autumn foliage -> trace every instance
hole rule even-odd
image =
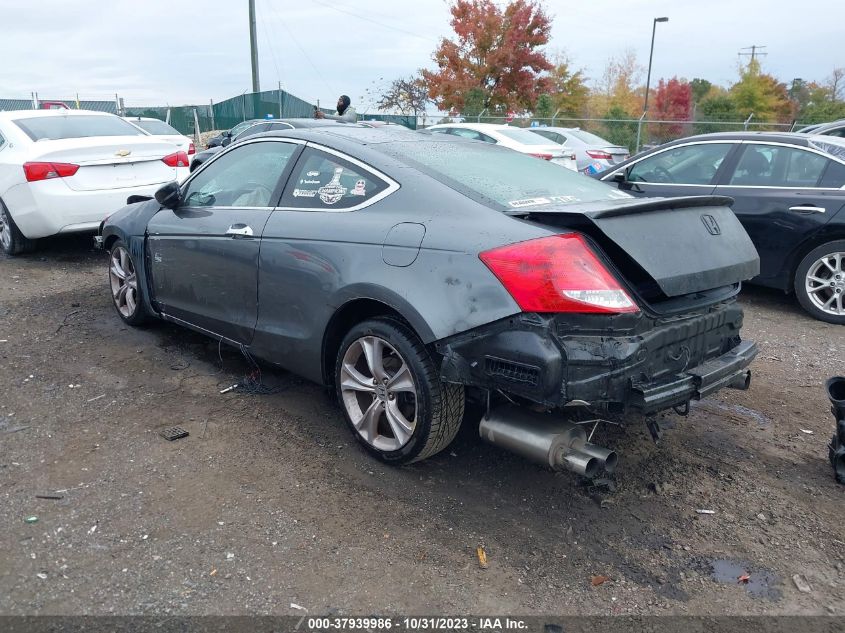
[[[451,25],[455,33],[455,39],[443,38],[432,56],[437,66],[437,71],[422,70],[430,96],[441,110],[463,110],[469,93],[480,94],[483,108],[511,110],[527,110],[533,108],[539,95],[544,91],[549,80],[540,73],[553,69],[542,48],[549,40],[551,22],[539,2],[528,0],[515,0],[501,9],[491,0],[456,0],[451,7]]]

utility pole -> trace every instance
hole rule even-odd
[[[768,48],[765,46],[753,45],[752,46],[743,48],[738,54],[740,56],[749,56],[752,62],[759,56],[764,56],[768,53],[758,52],[758,50]],[[741,52],[744,51],[750,51],[752,52]]]
[[[641,136],[642,124],[643,120],[647,113],[650,84],[650,77],[652,68],[652,64],[656,26],[657,22],[664,23],[669,21],[669,17],[659,17],[653,19],[653,27],[649,60],[647,75],[647,80],[645,90],[645,96],[643,113],[638,122],[637,131],[635,154],[639,152]]]
[[[252,91],[256,93],[260,92],[257,47],[255,0],[248,0],[249,4],[249,25],[250,45],[252,80]]]

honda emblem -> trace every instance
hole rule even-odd
[[[704,225],[708,231],[711,235],[721,235],[721,230],[714,216],[707,214],[702,214],[701,219]]]

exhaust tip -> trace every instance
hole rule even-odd
[[[581,475],[590,479],[597,477],[601,470],[601,462],[596,458],[577,450],[573,450],[559,456],[558,464],[566,469]]]
[[[745,391],[750,388],[751,380],[751,370],[748,370],[742,374],[737,375],[734,379],[729,386],[732,388]]]
[[[618,455],[615,451],[611,451],[605,460],[604,467],[605,471],[609,474],[614,472],[618,463]]]
[[[829,398],[832,404],[840,406],[845,405],[845,377],[836,376],[826,380],[826,387]]]

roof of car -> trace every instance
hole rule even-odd
[[[788,143],[803,146],[807,146],[810,139],[817,138],[814,134],[810,134],[793,132],[754,132],[738,131],[736,132],[720,132],[690,136],[666,143],[663,147],[678,144],[698,141],[741,140]],[[827,142],[829,138],[825,138],[821,140]]]
[[[513,129],[524,129],[517,126],[511,126],[503,124],[483,123],[464,122],[460,123],[453,123],[439,124],[429,127],[433,128],[450,126],[451,127],[463,127],[472,129],[493,131]]]
[[[9,120],[14,120],[26,118],[49,117],[72,116],[88,115],[107,116],[117,116],[111,113],[89,110],[63,109],[39,109],[37,110],[22,110],[0,111],[0,119]]]

